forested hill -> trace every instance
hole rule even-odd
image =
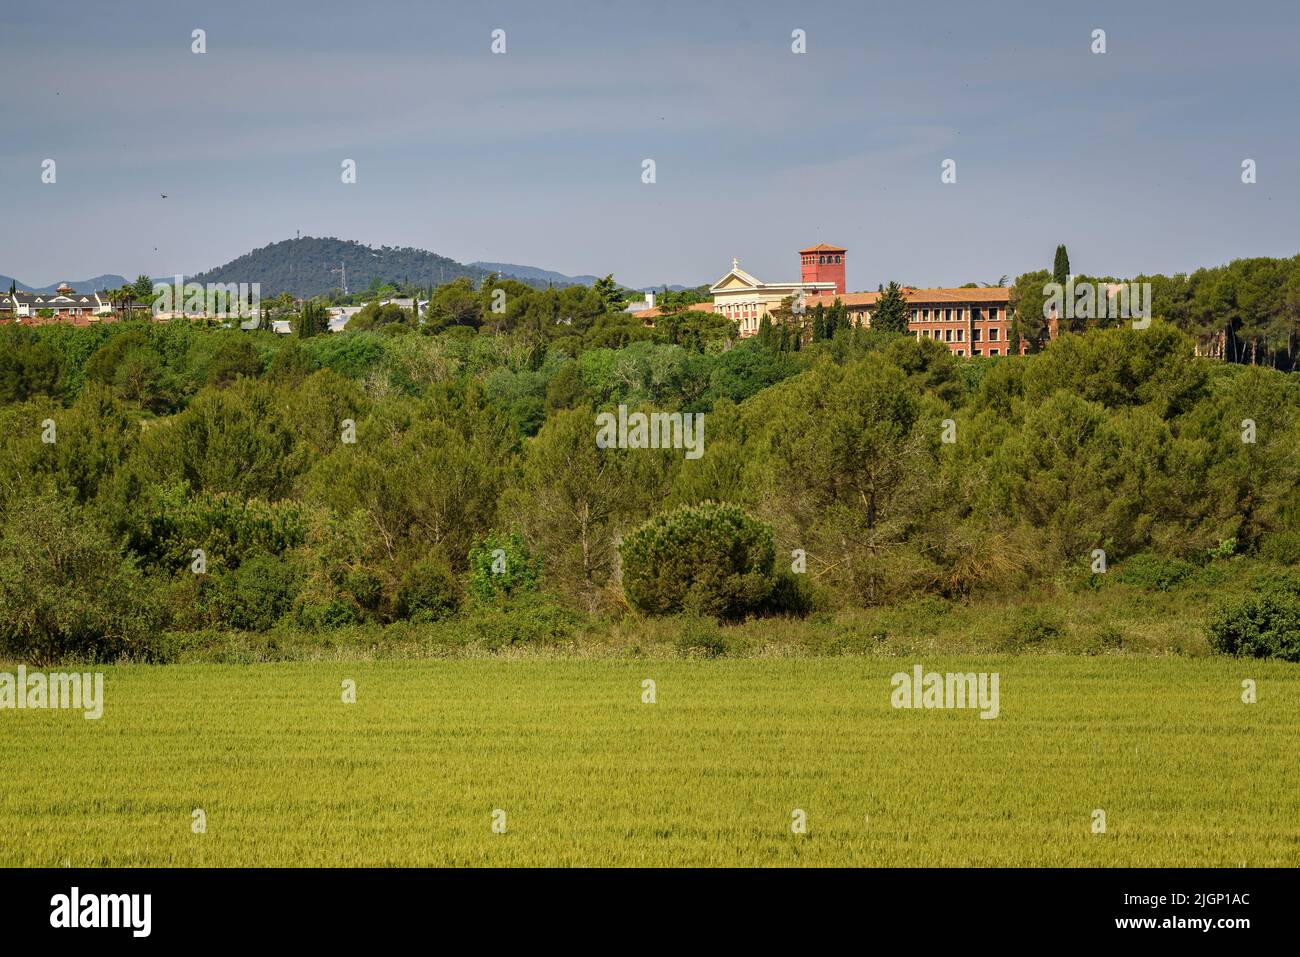
[[[371,247],[357,242],[330,238],[303,237],[270,244],[239,257],[224,265],[187,278],[195,282],[225,282],[260,283],[263,298],[287,291],[302,297],[325,295],[332,290],[342,288],[342,271],[345,266],[348,289],[353,292],[366,289],[375,279],[396,285],[436,286],[462,276],[478,281],[490,272],[485,269],[460,263],[429,251],[410,247]]]

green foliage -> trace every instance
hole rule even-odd
[[[1006,646],[1013,650],[1021,650],[1036,647],[1060,638],[1064,634],[1059,620],[1051,615],[1035,609],[1029,609],[1017,615],[1005,637]]]
[[[909,328],[910,309],[898,283],[891,281],[876,303],[871,320],[872,327],[888,332],[907,333]]]
[[[241,630],[267,630],[289,613],[301,586],[301,576],[296,562],[268,552],[259,552],[245,558],[236,569],[212,573],[216,593],[209,600],[215,624]]]
[[[315,301],[308,301],[303,305],[297,325],[296,332],[299,338],[305,339],[328,333],[328,315],[324,305]]]
[[[491,602],[518,594],[537,592],[540,586],[542,573],[542,558],[531,549],[517,530],[512,530],[508,535],[490,533],[477,540],[469,550],[468,561],[468,590],[478,601]]]
[[[1171,559],[1149,554],[1137,554],[1126,560],[1122,565],[1116,578],[1123,583],[1155,591],[1167,591],[1184,583],[1194,575],[1196,568],[1188,562],[1178,559]]]
[[[1062,244],[1057,246],[1054,257],[1053,268],[1052,273],[1053,277],[1053,281],[1063,286],[1066,282],[1071,273],[1069,258],[1065,245]]]
[[[22,327],[5,327],[0,330],[0,402],[10,403],[23,401],[31,397],[41,395],[53,397],[59,393],[61,374],[59,358],[52,348]]]
[[[685,506],[657,517],[631,532],[619,547],[623,565],[623,587],[630,604],[650,614],[669,614],[685,611],[730,620],[740,619],[766,608],[773,589],[774,546],[772,529],[733,505],[706,503],[696,506]]]
[[[1300,596],[1295,588],[1275,587],[1259,594],[1251,595],[1234,602],[1222,605],[1216,610],[1209,627],[1210,642],[1214,650],[1220,654],[1258,658],[1275,658],[1291,662],[1300,662]]]
[[[433,621],[440,620],[454,613],[460,605],[461,597],[458,583],[448,563],[436,558],[425,558],[416,561],[408,570],[402,580],[398,594],[397,616],[417,621]]]
[[[208,384],[217,387],[224,387],[234,382],[241,377],[256,378],[261,375],[263,369],[261,357],[251,341],[235,333],[231,333],[219,345],[208,366],[207,379]]]
[[[148,657],[151,643],[163,620],[155,592],[137,569],[133,560],[122,556],[115,542],[81,509],[64,499],[40,494],[8,503],[0,536],[0,654],[42,665],[69,658],[90,661],[111,661],[120,656]]]

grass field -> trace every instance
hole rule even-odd
[[[0,711],[0,865],[40,865],[1294,865],[1300,862],[1300,667],[1219,659],[1029,656],[968,659],[828,659],[675,661],[389,661],[108,668],[104,718],[91,722],[75,711]],[[970,710],[894,710],[889,677],[919,660],[930,671],[999,671],[1001,715],[986,721]],[[1258,704],[1241,703],[1242,679],[1258,681]],[[807,812],[807,834],[791,833],[792,809]],[[344,678],[357,682],[356,704],[340,702]],[[641,703],[644,678],[656,681],[657,703]],[[1091,833],[1093,809],[1106,811],[1106,834]],[[492,811],[506,811],[507,833],[492,833]],[[195,807],[206,812],[207,833],[190,830]]]

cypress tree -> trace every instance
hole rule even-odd
[[[1053,268],[1053,281],[1058,284],[1064,286],[1070,274],[1070,266],[1068,254],[1065,245],[1061,244],[1056,249]]]

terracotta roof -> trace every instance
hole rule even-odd
[[[799,250],[800,253],[831,252],[842,253],[848,251],[843,247],[839,247],[823,243]]]
[[[653,307],[628,314],[635,318],[651,319],[661,317],[664,313],[661,307]],[[714,306],[712,302],[705,302],[691,305],[675,311],[685,312],[689,311],[710,313],[714,312]]]
[[[992,303],[1008,303],[1011,291],[1009,287],[982,287],[978,288],[935,288],[925,289],[903,288],[904,299],[910,304],[924,305],[929,304]],[[845,306],[871,306],[878,300],[881,292],[856,292],[838,295],[834,294],[822,294],[805,297],[805,305],[814,306],[818,304],[831,305],[838,298]]]

